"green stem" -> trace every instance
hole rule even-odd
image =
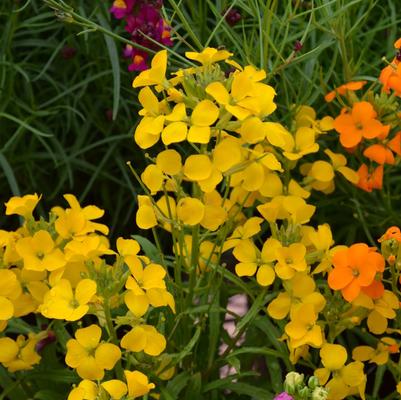
[[[105,316],[107,327],[108,332],[112,343],[118,346],[119,346],[119,341],[115,330],[113,324],[110,307],[109,300],[109,298],[104,298],[103,308]],[[115,369],[117,378],[121,380],[123,380],[124,374],[121,362],[121,358],[116,364]]]

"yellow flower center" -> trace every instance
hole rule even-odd
[[[74,297],[70,302],[69,305],[70,303],[70,307],[76,309],[74,308],[78,308],[80,304],[79,303]]]
[[[293,259],[291,257],[287,257],[285,260],[286,264],[292,264],[293,263]]]

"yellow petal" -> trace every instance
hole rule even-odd
[[[191,118],[191,124],[202,127],[208,127],[212,125],[217,119],[219,115],[219,109],[212,101],[208,100],[203,100],[197,104],[192,113]]]
[[[177,151],[172,149],[167,150],[163,151],[158,154],[156,160],[156,165],[165,173],[169,175],[175,175],[179,173],[182,167],[181,155]]]
[[[191,126],[188,132],[187,140],[192,143],[197,143],[206,144],[208,143],[210,139],[211,131],[210,127],[206,126],[205,127],[199,126]]]
[[[19,347],[18,347],[17,343],[10,338],[6,337],[2,337],[4,338],[0,338],[0,363],[6,363],[10,362],[15,359],[19,351]]]
[[[187,178],[193,181],[198,181],[206,179],[211,175],[212,171],[212,164],[208,156],[201,154],[192,155],[187,158],[184,165],[184,173]]]
[[[187,127],[186,123],[182,122],[173,122],[169,124],[168,124],[163,130],[161,134],[162,140],[165,145],[168,145],[173,143],[177,143],[181,142],[185,140],[187,136]]]
[[[186,197],[188,198],[183,198],[178,202],[177,207],[177,217],[185,224],[193,226],[194,225],[199,224],[202,220],[204,216],[204,205],[199,199],[194,198]]]
[[[319,160],[314,162],[308,174],[310,176],[319,181],[324,182],[328,182],[334,179],[334,171],[332,166],[328,162],[322,161]]]
[[[230,96],[227,90],[221,82],[213,82],[208,85],[205,90],[207,94],[211,96],[215,99],[217,103],[224,105],[228,104]]]
[[[109,370],[113,369],[118,360],[121,358],[121,352],[118,346],[110,343],[101,343],[97,348],[95,352],[95,359],[97,364],[101,367],[105,369]]]
[[[268,265],[263,265],[261,266],[260,266],[257,272],[256,279],[258,283],[262,286],[266,286],[271,285],[274,281],[275,277],[275,273],[272,267]]]
[[[134,80],[132,85],[134,88],[143,86],[152,85],[158,85],[162,84],[165,79],[165,75],[167,66],[167,50],[162,50],[155,54],[151,62],[151,68],[141,72]]]
[[[345,348],[341,345],[325,343],[322,347],[320,351],[320,355],[323,365],[328,369],[332,371],[338,370],[342,368],[346,362],[347,356],[347,352]]]
[[[106,381],[102,383],[101,384],[101,385],[107,392],[112,398],[114,400],[120,400],[127,392],[127,387],[125,383],[119,380],[114,379],[112,380]]]

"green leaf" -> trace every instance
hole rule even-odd
[[[110,60],[112,68],[113,78],[113,112],[112,117],[115,121],[118,112],[120,99],[120,89],[121,85],[120,72],[119,55],[114,40],[110,36],[104,35],[104,37],[109,55]],[[97,18],[101,26],[107,30],[111,30],[110,26],[100,11],[97,14]]]
[[[137,241],[140,245],[146,256],[147,256],[153,261],[159,263],[161,263],[161,258],[159,252],[159,251],[155,245],[145,237],[138,235],[131,235],[131,237]]]

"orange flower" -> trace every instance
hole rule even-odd
[[[345,95],[347,91],[355,91],[360,89],[368,82],[366,81],[353,81],[346,83],[336,88],[330,92],[326,94],[324,98],[325,98],[326,102],[330,102],[334,100],[337,94],[341,95]]]
[[[379,244],[380,243],[386,240],[394,239],[398,242],[401,242],[401,233],[400,228],[396,227],[397,226],[393,226],[389,228],[388,228],[386,232],[378,239]]]
[[[398,155],[401,155],[401,131],[399,132],[397,132],[393,138],[387,144],[387,145],[392,151]]]
[[[380,144],[373,144],[365,149],[363,153],[364,156],[373,161],[374,161],[379,164],[382,165],[386,163],[392,165],[395,163],[394,155],[390,149],[384,145]]]
[[[383,84],[383,89],[386,93],[390,93],[390,89],[394,90],[397,96],[401,96],[401,64],[395,59],[392,63],[384,68],[381,72],[379,77],[379,81]]]
[[[382,189],[383,177],[383,165],[379,165],[371,174],[366,164],[362,164],[357,172],[359,176],[359,181],[356,186],[370,193],[374,189]]]
[[[385,263],[383,256],[374,249],[369,248],[365,243],[357,243],[348,248],[337,251],[333,256],[333,261],[334,269],[328,274],[328,283],[330,287],[335,290],[341,290],[344,299],[351,303],[360,293],[362,288],[369,287],[373,283],[378,272],[383,272]]]
[[[343,108],[341,113],[334,121],[334,128],[340,135],[340,142],[344,147],[349,148],[358,145],[363,138],[370,139],[374,138],[385,133],[388,127],[384,125],[378,120],[376,118],[377,114],[372,105],[369,102],[363,101],[354,103],[351,113]]]

